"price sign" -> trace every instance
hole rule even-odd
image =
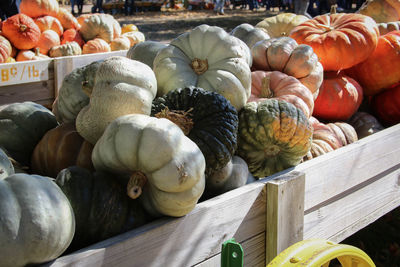
[[[12,63],[0,64],[0,86],[9,85],[28,83],[41,81],[48,80],[49,76],[49,66],[50,60],[44,60],[46,61],[28,62],[22,62]]]

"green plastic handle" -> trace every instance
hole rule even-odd
[[[221,259],[221,267],[243,267],[244,259],[243,261],[244,255],[243,250],[240,244],[236,242],[234,238],[233,238],[226,241],[222,244]]]

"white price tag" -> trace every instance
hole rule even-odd
[[[0,86],[20,84],[35,82],[46,80],[48,80],[49,76],[49,68],[50,60],[45,60],[43,61],[32,61],[20,62],[12,63],[0,64]]]

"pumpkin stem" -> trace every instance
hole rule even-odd
[[[190,109],[186,111],[178,110],[172,110],[170,111],[168,107],[167,107],[156,114],[155,113],[155,117],[160,118],[166,118],[173,122],[181,128],[185,135],[189,134],[194,125],[194,123],[190,113],[193,109],[194,108],[190,108]]]
[[[83,81],[82,84],[82,90],[90,99],[92,92],[92,88],[88,87],[89,82],[87,81]]]
[[[280,150],[279,146],[275,145],[271,145],[269,146],[264,149],[264,153],[266,157],[270,157],[275,156],[278,154],[279,154]]]
[[[20,31],[25,32],[26,31],[28,27],[26,25],[22,24],[21,26],[20,24]]]
[[[337,14],[337,4],[333,4],[335,5],[331,5],[330,14]]]
[[[130,198],[135,199],[139,197],[141,195],[143,186],[145,185],[147,181],[147,177],[146,176],[143,172],[137,171],[131,175],[127,185],[127,193]]]
[[[191,67],[196,73],[196,74],[200,75],[204,73],[208,70],[208,61],[207,59],[203,60],[202,59],[194,58],[190,64],[189,64]]]
[[[270,88],[270,77],[264,77],[262,78],[261,89],[261,94],[260,96],[264,98],[272,98],[273,96],[273,92]]]

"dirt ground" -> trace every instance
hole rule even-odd
[[[238,25],[243,23],[247,23],[254,25],[263,20],[264,18],[278,14],[278,9],[270,10],[266,11],[266,9],[262,7],[256,11],[252,11],[247,9],[240,9],[240,7],[235,8],[235,10],[232,5],[225,9],[225,15],[218,15],[212,10],[169,10],[137,12],[134,15],[126,16],[122,13],[113,14],[115,18],[119,21],[121,25],[133,23],[138,27],[140,31],[144,33],[146,40],[161,41],[168,42],[183,33],[190,30],[199,25],[204,24],[221,27],[229,32]],[[85,5],[82,13],[89,13],[90,11],[91,5]],[[70,9],[70,5],[65,7]]]

